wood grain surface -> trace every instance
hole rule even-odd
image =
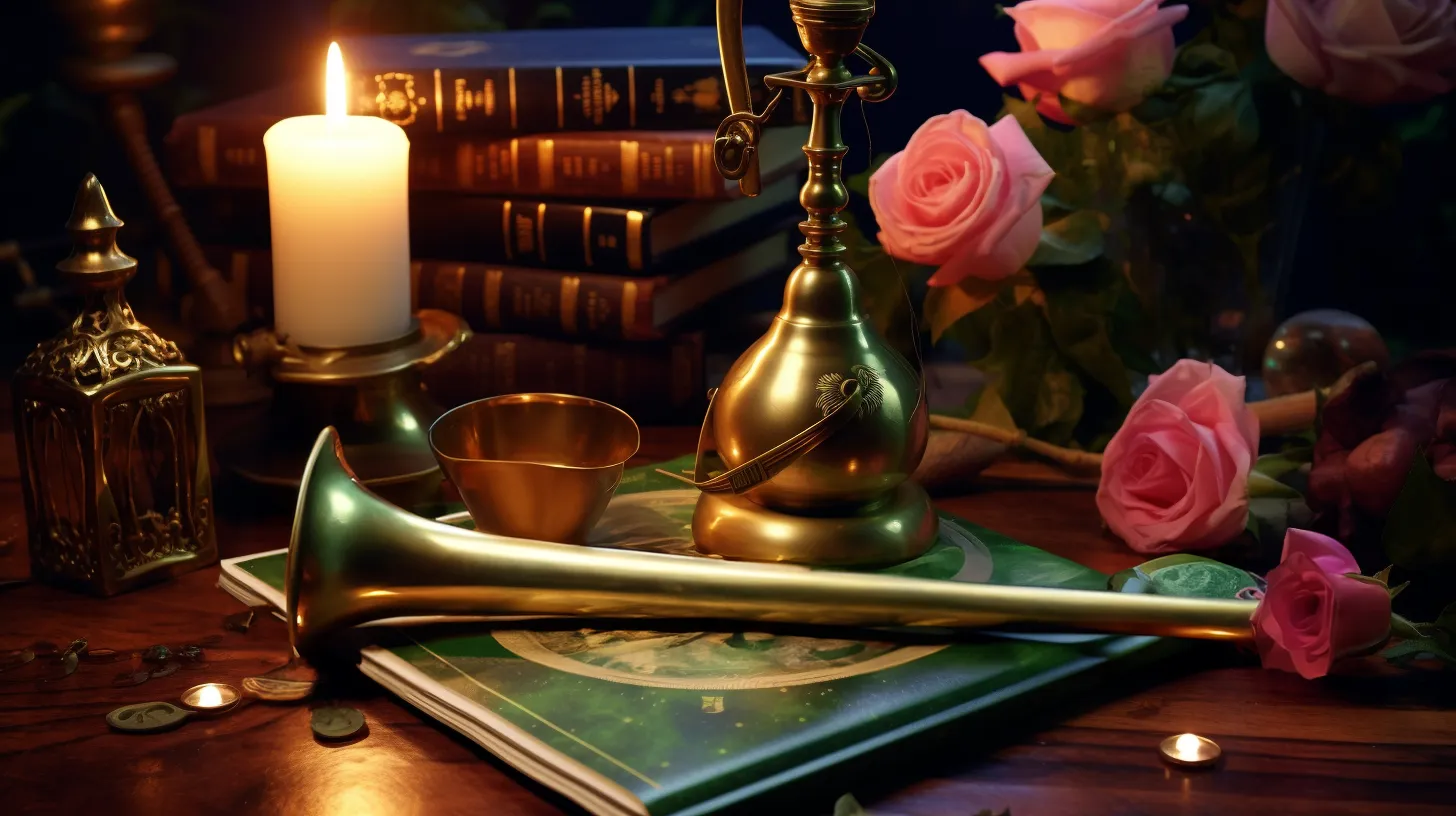
[[[1110,683],[1090,684],[1072,703],[1049,706],[1032,718],[943,732],[915,747],[833,770],[790,794],[744,809],[749,813],[829,814],[837,797],[850,792],[875,816],[971,816],[984,809],[1015,814],[1431,814],[1456,812],[1456,696],[1451,674],[1393,671],[1377,659],[1357,663],[1318,683],[1259,669],[1249,655],[1211,645],[1178,662]],[[249,702],[229,715],[153,736],[109,731],[103,716],[121,704],[174,699],[186,688],[204,681],[236,682],[285,662],[288,644],[282,623],[262,616],[247,633],[223,630],[223,618],[243,608],[215,586],[218,570],[212,568],[110,600],[91,599],[32,584],[0,587],[0,650],[85,637],[93,647],[123,651],[206,642],[204,663],[132,687],[114,687],[113,679],[133,664],[82,664],[72,676],[50,683],[0,681],[0,814],[495,814],[577,814],[575,807],[356,675],[330,693],[366,713],[368,735],[336,746],[313,738],[306,707]],[[1141,560],[1101,530],[1091,492],[1085,489],[972,490],[937,502],[946,510],[1108,573]],[[290,519],[287,511],[235,504],[225,482],[219,482],[220,546],[224,557],[285,546]],[[24,578],[28,570],[13,438],[0,433],[0,580]],[[1187,730],[1215,738],[1225,751],[1222,765],[1202,772],[1163,766],[1155,749],[1162,738]],[[649,429],[640,462],[664,459],[691,450],[697,429]]]

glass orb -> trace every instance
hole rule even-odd
[[[1291,317],[1277,328],[1266,348],[1262,366],[1262,372],[1267,394],[1272,397],[1330,386],[1346,371],[1364,362],[1373,361],[1382,366],[1389,361],[1389,352],[1381,335],[1369,322],[1353,314],[1339,310],[1319,309],[1300,313]]]

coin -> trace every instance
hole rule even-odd
[[[365,725],[364,715],[356,709],[346,707],[330,706],[317,708],[312,711],[310,723],[314,733],[321,738],[337,740],[349,738],[359,732]]]
[[[190,712],[166,702],[147,702],[120,707],[106,715],[107,724],[119,730],[140,733],[163,731],[178,726],[190,716]]]
[[[307,697],[313,692],[314,682],[273,678],[264,676],[251,676],[243,678],[241,685],[243,690],[263,700],[273,702],[287,702],[301,700]]]

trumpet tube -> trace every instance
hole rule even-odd
[[[358,481],[343,458],[338,434],[330,427],[319,435],[303,477],[289,549],[286,585],[287,615],[294,648],[306,658],[342,628],[385,618],[444,615],[477,616],[499,615],[609,619],[696,619],[844,627],[922,627],[962,629],[1014,626],[1054,631],[1082,631],[1227,640],[1250,639],[1254,601],[1183,598],[1082,590],[987,585],[567,545],[488,535],[418,517],[377,497]]]

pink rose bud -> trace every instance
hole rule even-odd
[[[1353,449],[1346,458],[1346,479],[1353,503],[1368,513],[1383,516],[1390,509],[1403,486],[1416,452],[1416,443],[1410,432],[1399,426],[1371,436]]]
[[[1450,0],[1269,0],[1266,19],[1266,48],[1273,63],[1302,85],[1363,104],[1423,101],[1446,93],[1456,86],[1456,5]]]
[[[933,286],[953,285],[968,276],[995,281],[1021,270],[1039,243],[1042,223],[1040,197],[1055,175],[1013,117],[1005,117],[990,126],[962,109],[927,120],[910,139],[905,150],[890,157],[869,180],[869,199],[880,228],[878,238],[889,255],[916,263],[940,267],[928,282]]]
[[[1391,605],[1387,588],[1326,571],[1303,551],[1290,552],[1287,546],[1284,561],[1269,573],[1267,590],[1252,619],[1256,644],[1264,667],[1298,673],[1307,680],[1326,676],[1336,659],[1370,652],[1389,638]]]
[[[1218,547],[1238,535],[1245,527],[1248,511],[1247,482],[1259,439],[1258,419],[1244,402],[1245,381],[1212,364],[1183,359],[1161,376],[1154,377],[1106,448],[1096,502],[1104,521],[1135,551],[1151,554]]]
[[[981,57],[982,67],[1002,86],[1018,85],[1026,100],[1037,99],[1038,112],[1058,122],[1074,124],[1062,108],[1059,95],[1101,111],[1120,112],[1132,108],[1166,81],[1172,70],[1175,46],[1171,27],[1186,17],[1189,8],[1182,4],[1159,9],[1159,0],[1026,0],[1005,10],[1015,23],[1014,32],[1021,49],[1019,53],[994,52]]]

